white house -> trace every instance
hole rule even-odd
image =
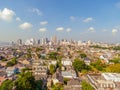
[[[120,73],[102,73],[102,76],[107,80],[116,82],[120,82]]]
[[[6,72],[8,77],[13,75],[14,74],[18,73],[19,72],[19,68],[13,67],[8,67],[6,70]]]
[[[75,71],[73,70],[69,70],[71,71],[62,71],[61,73],[64,78],[76,78],[77,76]]]
[[[63,64],[61,65],[68,66],[72,66],[72,61],[69,59],[62,59],[61,63]]]

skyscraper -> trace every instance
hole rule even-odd
[[[41,40],[41,44],[44,45],[48,44],[49,40],[48,42],[48,38],[42,38]]]
[[[39,44],[37,45],[41,44],[41,40],[39,39],[37,44]]]
[[[32,38],[28,40],[26,40],[25,45],[35,45],[35,40],[36,39]]]
[[[54,43],[52,44],[57,44],[57,37],[56,36],[52,36],[51,39],[51,41]]]
[[[18,39],[17,41],[17,45],[22,45],[22,39]]]

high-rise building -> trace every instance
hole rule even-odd
[[[22,45],[22,39],[18,39],[17,41],[17,45]]]
[[[52,36],[51,39],[51,41],[55,44],[57,44],[57,37],[56,36]]]
[[[86,43],[89,45],[93,44],[92,43],[92,41],[90,40]]]
[[[39,44],[37,45],[41,44],[41,40],[39,39],[37,44]]]
[[[33,38],[29,39],[31,40],[26,40],[25,45],[35,45],[35,39]]]
[[[46,45],[48,42],[48,38],[42,38],[41,40],[41,44],[44,45]]]

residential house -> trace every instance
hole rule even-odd
[[[66,71],[62,71],[61,73],[64,78],[76,78],[77,76],[76,72],[75,71],[71,69],[72,70]]]
[[[86,57],[85,59],[84,57],[84,61],[86,65],[90,65],[91,62],[89,58]]]
[[[34,75],[36,80],[43,79],[47,79],[47,75],[48,69],[47,64],[46,66],[42,60],[33,60],[32,70],[33,74]]]
[[[6,72],[8,77],[9,77],[15,74],[19,73],[19,68],[18,68],[14,66],[12,67],[7,67]]]
[[[58,68],[55,74],[54,74],[52,78],[53,82],[53,84],[59,83],[63,83],[63,78],[61,74],[61,72]]]
[[[62,65],[67,66],[72,66],[72,61],[69,59],[62,59],[61,62]]]
[[[119,90],[120,86],[120,85],[117,85],[117,82],[111,81],[113,80],[108,79],[108,80],[103,77],[106,77],[107,76],[109,78],[110,78],[108,74],[108,76],[107,75],[104,76],[104,73],[103,75],[99,74],[91,74],[87,75],[87,76],[90,82],[94,87],[96,90]]]
[[[80,80],[76,79],[70,79],[72,80],[68,81],[66,86],[64,86],[64,90],[82,90],[82,88],[80,84]]]

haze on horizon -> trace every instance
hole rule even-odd
[[[13,41],[21,38],[21,39],[25,40],[33,37],[34,38],[39,39],[43,37],[49,37],[55,35],[59,38],[71,39],[71,38],[75,40],[90,40],[94,41],[103,42],[120,43],[120,1],[118,0],[18,0],[20,1],[14,0],[0,0],[0,41]]]

